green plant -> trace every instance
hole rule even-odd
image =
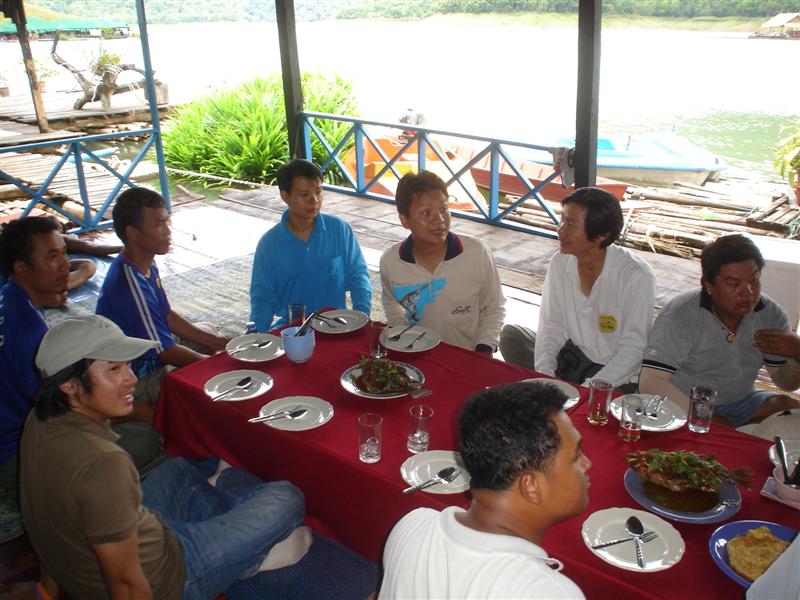
[[[281,76],[276,74],[266,78],[258,78],[233,88],[219,91],[180,108],[165,126],[164,135],[165,158],[168,167],[266,184],[274,184],[277,168],[288,160],[289,154]],[[302,77],[306,108],[310,111],[352,115],[356,115],[356,104],[352,94],[352,84],[336,76],[328,76],[317,73],[305,73]],[[345,122],[320,120],[317,125],[332,148],[342,139],[349,127]],[[318,163],[325,159],[323,145],[312,136],[312,158]],[[329,176],[333,181],[341,181],[341,177]],[[349,148],[350,144],[341,150],[340,156]]]
[[[784,127],[781,131],[788,130],[792,131],[788,136],[780,141],[776,150],[776,157],[774,163],[781,176],[788,180],[790,187],[794,186],[800,172],[800,124],[794,126]]]
[[[102,76],[105,71],[111,69],[118,67],[121,63],[121,56],[107,51],[101,46],[98,50],[97,54],[93,56],[90,65],[91,72],[98,76]]]

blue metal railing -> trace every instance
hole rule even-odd
[[[348,185],[324,184],[325,189],[386,202],[394,202],[393,195],[374,190],[394,186],[403,175],[400,166],[416,171],[425,169],[431,161],[437,165],[436,170],[451,190],[455,189],[461,197],[472,202],[471,212],[456,210],[451,211],[461,217],[555,239],[556,234],[550,230],[509,220],[511,212],[528,200],[535,200],[555,226],[560,222],[540,193],[543,188],[562,174],[556,170],[534,185],[519,167],[520,160],[512,156],[513,152],[538,151],[550,151],[551,147],[432,129],[416,125],[382,122],[332,114],[303,111],[298,116],[302,127],[305,156],[312,157],[312,140],[323,148],[322,170],[337,169]],[[524,192],[501,211],[500,207],[500,189],[501,159],[505,162],[504,177],[512,176]],[[346,133],[334,146],[325,136],[318,125],[323,119],[351,124]],[[471,170],[489,157],[487,197],[479,192],[472,179]],[[469,141],[469,156],[456,156],[444,148],[455,141]],[[365,144],[380,158],[369,165],[372,175],[366,174]],[[387,152],[379,142],[388,136],[393,140],[391,151]]]
[[[67,149],[36,189],[20,181],[12,175],[3,170],[0,161],[0,178],[4,179],[30,195],[31,199],[21,216],[28,216],[35,206],[40,203],[45,205],[77,223],[80,228],[69,231],[75,233],[101,228],[111,225],[111,220],[104,220],[103,216],[124,185],[133,186],[130,177],[136,167],[156,141],[156,129],[148,128],[139,130],[79,137],[0,148],[0,154],[11,152],[23,152],[45,148],[59,147],[67,145]],[[143,135],[150,135],[143,146],[121,174],[85,145],[89,143]],[[61,206],[46,197],[49,187],[64,166],[70,164],[71,157],[74,161],[75,175],[83,206],[83,217],[65,212]],[[93,215],[84,172],[84,155],[88,157],[117,178],[117,182]],[[169,203],[168,193],[163,196]]]

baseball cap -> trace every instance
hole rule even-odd
[[[158,342],[126,336],[118,326],[110,320],[100,315],[91,315],[67,319],[59,323],[47,331],[43,338],[36,356],[35,363],[44,376],[48,377],[85,358],[103,360],[111,362],[126,362],[138,357],[148,350],[157,346]]]

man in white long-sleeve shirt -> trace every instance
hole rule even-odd
[[[617,199],[606,191],[596,188],[579,188],[562,201],[562,221],[558,228],[559,250],[552,258],[545,280],[537,334],[518,325],[507,325],[502,331],[500,347],[506,360],[586,386],[593,379],[603,379],[618,387],[635,385],[652,320],[656,277],[648,263],[628,250],[612,244],[618,237],[623,225],[623,216]]]
[[[391,326],[417,324],[437,331],[444,342],[491,355],[497,350],[498,339],[505,313],[505,299],[502,293],[499,275],[490,252],[478,239],[451,233],[447,188],[443,180],[434,173],[422,170],[417,174],[408,172],[399,182],[396,194],[396,203],[400,221],[411,233],[406,240],[395,244],[384,252],[379,263],[383,290],[382,301],[388,322]]]

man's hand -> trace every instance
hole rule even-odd
[[[753,339],[753,345],[762,353],[792,358],[796,361],[800,362],[800,336],[789,331],[772,329],[763,329],[755,332]]]

